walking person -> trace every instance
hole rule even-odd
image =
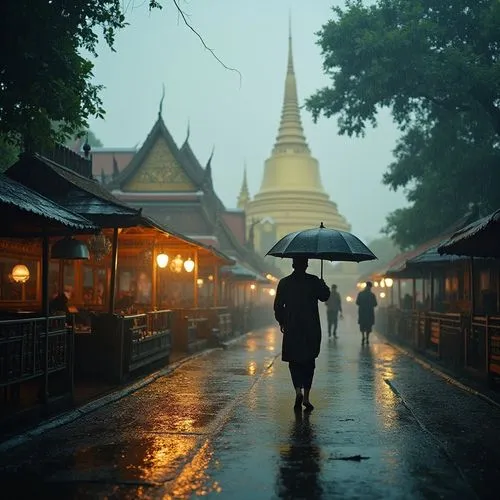
[[[314,275],[306,273],[308,265],[308,259],[303,257],[294,257],[292,265],[294,271],[279,281],[274,302],[274,313],[283,334],[282,347],[282,360],[289,363],[289,368],[293,385],[296,393],[294,409],[301,410],[302,404],[308,412],[315,408],[310,401],[310,394],[315,368],[315,360],[320,353],[321,333],[321,327],[318,306],[318,301],[326,302],[330,295],[330,291],[324,280]]]
[[[368,281],[364,290],[358,293],[356,304],[358,307],[358,322],[360,330],[362,334],[362,344],[369,343],[369,334],[371,333],[375,320],[375,315],[374,310],[377,305],[376,295],[372,291],[372,282]]]
[[[337,331],[339,315],[342,320],[342,303],[340,294],[337,290],[337,285],[332,283],[330,296],[326,302],[327,311],[328,333],[328,337],[331,338],[333,328],[333,337],[337,339]]]

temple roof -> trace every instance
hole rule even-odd
[[[165,124],[161,115],[162,114],[158,114],[158,118],[142,146],[129,163],[120,173],[117,177],[107,184],[108,189],[126,190],[126,185],[137,173],[159,138],[163,138],[167,144],[168,148],[178,164],[182,166],[185,173],[195,186],[201,187],[204,173],[202,168],[199,170],[193,161],[185,161],[186,155],[180,151]]]

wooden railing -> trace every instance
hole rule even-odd
[[[42,317],[4,320],[0,322],[0,388],[15,384],[50,373],[63,370],[68,368],[71,360],[71,329],[66,326],[66,316],[55,316],[48,318]]]
[[[123,372],[128,373],[132,372],[143,366],[154,363],[162,359],[168,360],[170,354],[171,344],[172,311],[168,310],[154,311],[142,314],[121,317],[121,327],[123,334]]]
[[[424,351],[454,365],[463,365],[465,353],[463,342],[464,334],[464,329],[467,323],[467,316],[459,313],[443,313],[423,311],[403,310],[392,308],[378,310],[378,315],[383,317],[377,320],[377,328],[384,333],[416,349]],[[385,330],[381,329],[382,324]]]
[[[466,337],[467,341],[466,345],[468,357],[473,368],[487,372],[489,376],[496,378],[500,376],[500,317],[492,316],[473,316],[469,333]]]

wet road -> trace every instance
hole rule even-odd
[[[374,335],[369,346],[362,347],[354,324],[343,321],[338,341],[324,340],[311,396],[315,409],[310,415],[293,413],[294,396],[287,367],[280,359],[281,332],[274,328],[257,331],[230,345],[227,350],[215,350],[187,362],[170,375],[159,379],[125,398],[98,409],[73,422],[44,433],[0,455],[0,479],[4,486],[1,498],[192,498],[203,496],[232,499],[283,498],[453,499],[498,498],[495,486],[500,469],[500,411],[483,400],[444,381]],[[12,487],[12,494],[6,494],[6,486]]]

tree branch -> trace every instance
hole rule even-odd
[[[203,38],[189,22],[187,18],[188,18],[187,14],[182,10],[177,0],[172,0],[172,1],[176,8],[184,23],[188,28],[190,30],[198,37],[202,44],[205,49],[209,51],[214,58],[226,69],[230,71],[236,72],[239,76],[240,84],[241,88],[242,77],[241,72],[235,68],[227,66],[215,53],[214,50],[207,46]]]

